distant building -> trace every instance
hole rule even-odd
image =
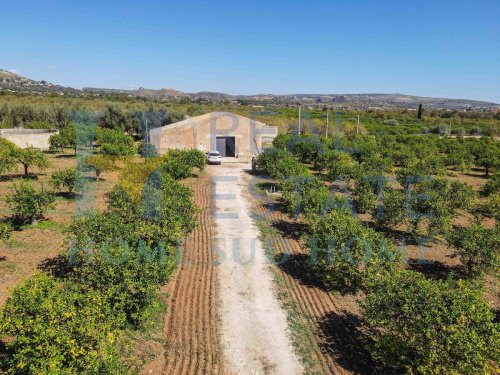
[[[213,112],[200,116],[194,117],[175,123],[150,130],[150,142],[155,146],[159,153],[164,153],[171,149],[189,149],[194,148],[205,152],[218,150],[224,157],[248,157],[256,153],[260,153],[262,149],[270,146],[278,131],[277,127],[269,126],[261,122],[227,112]]]

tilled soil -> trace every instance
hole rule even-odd
[[[155,363],[151,364],[144,369],[143,373],[166,374],[217,374],[223,372],[218,335],[218,320],[217,293],[218,285],[215,265],[211,249],[211,242],[214,236],[214,225],[210,212],[210,199],[211,193],[210,178],[208,174],[186,182],[192,190],[194,202],[198,208],[197,226],[188,239],[184,241],[182,255],[178,266],[171,280],[164,289],[168,294],[167,303],[167,312],[164,322],[164,336],[165,342],[163,355]]]
[[[280,211],[279,205],[276,201],[253,194],[255,215],[265,225],[270,225],[273,229],[264,235],[266,244],[282,263],[275,265],[275,277],[282,304],[286,307],[294,332],[294,343],[303,360],[306,373],[323,374],[374,374],[377,370],[368,353],[364,348],[365,338],[360,328],[358,297],[351,295],[344,296],[331,294],[324,290],[321,285],[308,277],[306,271],[309,255],[300,239],[301,225]]]

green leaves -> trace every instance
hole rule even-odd
[[[448,240],[456,249],[456,254],[460,257],[463,270],[466,276],[472,278],[476,278],[481,276],[486,273],[490,272],[497,274],[500,267],[500,227],[489,229],[476,224],[469,228],[463,228],[457,229],[448,236]]]
[[[442,281],[429,280],[419,273],[412,271],[401,270],[383,278],[375,279],[370,286],[368,296],[362,304],[362,312],[370,334],[374,340],[371,351],[373,356],[385,366],[388,372],[402,372],[414,374],[444,373],[459,374],[487,373],[487,369],[499,355],[500,341],[500,332],[498,323],[494,323],[494,317],[489,308],[482,300],[480,291],[461,281],[448,280]]]
[[[116,329],[118,323],[105,300],[105,295],[96,290],[87,288],[71,280],[61,281],[43,273],[39,273],[15,289],[2,310],[0,322],[0,335],[4,337],[8,336],[12,338],[7,346],[7,350],[12,354],[6,358],[5,369],[7,374],[56,373],[76,374],[90,373],[126,373],[124,366],[119,363],[117,353],[113,350],[113,345],[120,334]]]
[[[100,149],[101,153],[106,155],[123,156],[130,156],[136,154],[136,149],[133,138],[120,131],[105,129],[98,128],[96,134],[96,138],[101,147]]]
[[[75,190],[80,193],[84,191],[87,186],[86,179],[82,176],[73,168],[68,168],[68,169],[57,171],[52,174],[50,181],[51,186],[56,190],[65,189],[71,194]]]
[[[370,275],[389,270],[399,265],[401,257],[399,252],[394,245],[380,234],[371,229],[366,227],[346,208],[341,208],[329,212],[322,217],[318,217],[312,225],[309,238],[311,253],[311,268],[315,274],[325,285],[329,289],[344,292],[354,292],[363,287]]]
[[[11,194],[7,195],[7,202],[8,204],[14,212],[15,217],[21,224],[31,224],[36,220],[40,219],[49,208],[51,208],[55,199],[52,193],[46,190],[42,186],[39,190],[35,189],[31,183],[22,180],[19,184],[13,186],[15,192]]]

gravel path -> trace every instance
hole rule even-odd
[[[250,215],[250,204],[247,186],[249,177],[246,171],[250,164],[234,163],[225,163],[220,166],[210,166],[209,171],[213,178],[213,193],[221,196],[212,197],[212,204],[216,215],[218,259],[220,263],[217,267],[220,285],[220,295],[221,341],[228,371],[232,373],[245,374],[302,374],[302,367],[294,353],[289,336],[286,317],[274,294],[272,275],[262,245],[258,239],[259,231]]]

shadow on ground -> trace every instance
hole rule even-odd
[[[64,255],[59,255],[52,258],[48,258],[44,260],[38,265],[38,269],[45,272],[58,278],[64,278],[71,272],[71,268],[68,262],[68,257]]]
[[[333,357],[340,366],[347,370],[356,374],[376,374],[380,372],[365,347],[370,342],[368,338],[361,330],[361,322],[358,316],[345,312],[338,314],[331,312],[322,317],[318,322],[319,330],[319,335],[321,339],[320,349]]]

